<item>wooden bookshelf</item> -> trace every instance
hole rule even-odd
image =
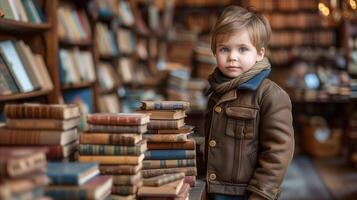
[[[0,98],[0,102],[6,102],[13,101],[24,100],[32,98],[45,96],[51,93],[53,91],[49,90],[38,90],[40,91],[35,91],[26,93],[22,93],[11,95],[1,95]]]
[[[32,33],[48,31],[50,28],[51,30],[51,24],[49,23],[44,23],[38,24],[26,22],[17,21],[8,19],[4,19],[0,18],[0,28],[1,32],[14,33],[24,34],[25,33]]]

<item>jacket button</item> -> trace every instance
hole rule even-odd
[[[215,147],[216,145],[216,141],[214,140],[210,140],[209,143],[210,148],[211,147]]]
[[[222,110],[223,109],[219,106],[218,106],[216,107],[215,108],[215,112],[220,113]]]
[[[216,174],[215,173],[211,173],[209,176],[210,181],[211,180],[215,180],[216,178]]]

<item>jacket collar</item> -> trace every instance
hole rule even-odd
[[[239,89],[252,90],[256,90],[260,85],[263,80],[270,74],[271,70],[269,69],[265,69],[246,82],[242,84],[237,88]]]

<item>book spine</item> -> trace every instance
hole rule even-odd
[[[61,145],[50,145],[52,146],[47,146],[45,147],[49,150],[46,153],[47,158],[55,159],[58,158],[62,158],[64,157],[62,147]]]
[[[113,116],[107,115],[109,116],[101,115],[89,115],[87,118],[87,122],[91,124],[100,124],[117,125],[121,125],[119,124],[126,125],[137,125],[141,124],[141,117],[127,116]]]
[[[78,160],[81,162],[97,162],[101,164],[120,164],[135,165],[139,164],[139,157],[137,156],[87,156],[79,155]]]
[[[136,193],[138,189],[138,187],[136,186],[112,186],[111,193],[114,194],[127,195],[136,194]]]
[[[149,130],[150,129],[179,129],[180,127],[180,120],[150,120],[150,121],[147,126]]]
[[[135,146],[127,146],[107,145],[95,145],[85,144],[81,144],[79,148],[79,153],[82,155],[139,155],[143,152],[141,152],[141,147]]]
[[[18,121],[15,119],[7,119],[6,123],[6,127],[12,128],[15,129],[42,129],[59,130],[63,130],[63,121],[52,121],[50,122],[48,121],[45,123],[42,122],[34,123],[34,121],[28,120],[24,120]]]
[[[1,129],[2,133],[0,135],[0,144],[7,145],[28,145],[49,144],[60,144],[61,142],[61,134],[63,133],[53,133],[49,134],[49,132],[43,131],[27,131],[19,130]]]
[[[146,126],[118,126],[102,125],[98,125],[88,124],[88,131],[91,132],[102,132],[107,133],[105,132],[122,133],[142,133],[147,131]]]
[[[184,181],[184,183],[186,183],[190,185],[192,187],[194,187],[196,184],[196,176],[185,176]]]
[[[57,185],[69,185],[67,184],[73,185],[77,185],[79,184],[78,179],[78,177],[73,175],[67,174],[51,174],[51,176],[49,176],[52,182],[50,183]]]
[[[143,163],[143,169],[150,169],[167,168],[172,168],[183,167],[196,166],[196,160],[194,159],[181,159],[179,160],[144,160]]]
[[[166,160],[185,159],[190,159],[195,158],[196,154],[196,152],[195,151],[177,150],[151,150],[145,152],[145,159],[148,160]]]
[[[61,189],[46,187],[45,191],[45,195],[48,196],[49,196],[56,200],[65,199],[70,199],[85,200],[90,198],[90,194],[89,193],[86,189],[82,189],[78,187],[68,187]]]
[[[135,138],[131,137],[132,136],[127,136],[111,134],[91,134],[87,133],[89,134],[81,134],[80,137],[80,143],[83,144],[99,144],[97,145],[103,144],[122,145],[131,146],[135,145]]]
[[[135,174],[137,175],[113,175],[113,185],[119,186],[123,185],[130,186],[138,184],[139,181],[141,181],[141,175],[139,174]]]
[[[174,168],[156,169],[152,169],[142,170],[142,174],[143,178],[148,178],[158,176],[164,174],[178,173],[182,172],[185,173],[186,176],[197,176],[197,168],[195,167],[185,167],[183,168]]]
[[[172,134],[169,135],[165,134],[166,135],[162,134],[157,135],[153,134],[144,134],[143,136],[146,140],[147,138],[148,143],[151,142],[186,142],[187,140],[187,135],[185,134],[180,134],[176,135]]]
[[[8,118],[48,118],[59,119],[63,119],[64,114],[64,110],[65,108],[58,107],[40,106],[29,106],[17,104],[15,105],[6,105],[5,108],[5,116]]]
[[[173,103],[155,102],[144,102],[143,107],[144,109],[149,110],[183,110],[188,109],[189,105],[185,103]]]
[[[145,179],[144,178],[143,182],[145,186],[149,186],[158,187],[167,183],[168,183],[181,179],[185,177],[185,174],[183,173],[177,173],[173,174],[166,174],[159,176],[151,178]]]
[[[195,148],[195,141],[193,140],[189,140],[185,142],[171,142],[173,143],[165,142],[153,142],[147,143],[147,149],[150,150],[156,150],[173,149],[177,149],[194,150]]]
[[[106,166],[100,165],[102,166],[99,166],[100,173],[103,174],[111,175],[116,174],[125,174],[129,175],[137,173],[137,170],[135,170],[136,166],[129,166],[131,165],[123,166]]]

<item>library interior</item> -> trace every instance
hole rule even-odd
[[[74,0],[0,0],[0,199],[118,199],[195,200],[214,199],[357,200],[357,0]],[[271,33],[263,53],[267,59],[257,60],[251,69],[257,69],[258,63],[268,60],[269,66],[242,82],[247,73],[243,70],[240,75],[229,78],[222,70],[220,56],[226,53],[230,63],[237,61],[232,58],[236,40],[221,41],[236,35],[240,38],[248,32],[250,40],[246,42],[256,47],[257,29],[254,25],[242,22],[245,18],[232,8],[240,8],[239,12],[248,12],[261,23],[268,23]],[[227,33],[217,29],[224,27],[223,13],[229,14],[230,7],[232,18],[239,16],[234,23],[242,23],[240,31]],[[228,91],[220,93],[218,86],[237,80],[241,82]],[[250,51],[259,56],[262,51],[239,46],[240,55]],[[264,87],[274,87],[277,91],[264,93]],[[260,82],[253,90],[251,84],[262,76]],[[212,50],[211,46],[214,41],[220,44]],[[290,100],[283,102],[286,93]],[[216,41],[211,37],[217,33]],[[229,73],[236,69],[227,69]]]

